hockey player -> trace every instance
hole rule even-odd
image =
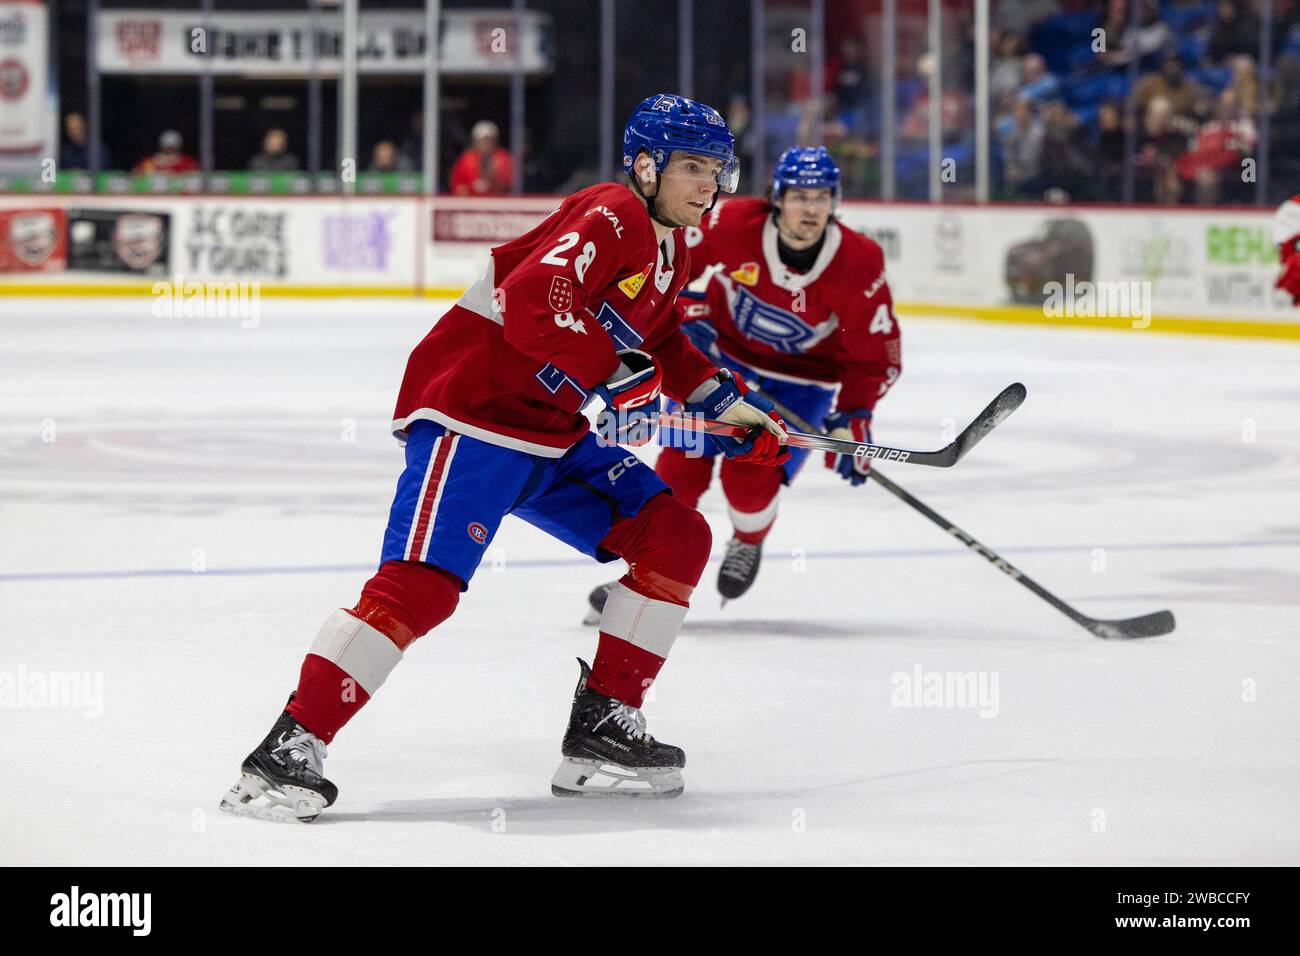
[[[378,571],[365,585],[354,608],[336,610],[325,622],[302,663],[298,686],[268,735],[243,763],[241,777],[222,801],[223,809],[260,815],[282,807],[307,822],[336,800],[338,789],[322,775],[326,746],[382,685],[412,643],[451,615],[505,514],[514,514],[602,563],[622,557],[630,569],[609,591],[593,664],[582,666],[552,788],[557,795],[672,795],[682,790],[683,751],[647,735],[640,704],[669,653],[710,550],[709,526],[650,469],[617,445],[600,440],[580,411],[595,396],[604,401],[600,433],[644,430],[659,412],[661,390],[695,413],[751,427],[745,439],[713,439],[718,452],[761,468],[784,459],[782,424],[769,403],[746,393],[745,384],[699,352],[681,331],[674,301],[688,279],[688,254],[678,229],[697,225],[723,191],[733,192],[739,178],[732,137],[716,110],[683,97],[663,94],[640,103],[625,128],[623,167],[630,184],[602,184],[578,191],[532,231],[491,251],[484,274],[439,321],[411,354],[396,404],[393,431],[405,444],[406,467],[397,484]]]
[[[900,338],[879,244],[835,221],[840,192],[839,170],[824,147],[793,147],[779,158],[768,198],[733,199],[713,211],[698,229],[686,230],[692,254],[693,289],[682,296],[683,330],[701,349],[807,420],[823,422],[833,437],[870,442],[873,410],[901,372]],[[719,473],[734,530],[716,581],[724,601],[744,595],[757,576],[763,541],[776,520],[780,487],[794,480],[809,452],[794,448],[781,469],[757,467],[743,460],[723,460]],[[656,470],[683,503],[694,506],[711,482],[715,456],[691,456],[668,446],[659,455]],[[824,463],[856,487],[866,481],[871,460],[827,453]],[[590,594],[590,622],[602,607],[609,585],[601,585]]]
[[[1274,219],[1274,240],[1278,243],[1281,269],[1275,285],[1291,297],[1293,305],[1300,305],[1300,194],[1283,203],[1276,212]]]

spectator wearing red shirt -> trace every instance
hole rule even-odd
[[[501,195],[511,192],[513,170],[510,152],[499,145],[499,130],[495,123],[488,120],[482,120],[474,125],[471,135],[471,147],[460,156],[452,168],[451,177],[451,190],[454,195],[463,196]]]
[[[180,174],[197,171],[201,168],[195,157],[182,152],[182,136],[177,130],[166,130],[159,136],[159,151],[143,160],[134,168],[136,173]]]

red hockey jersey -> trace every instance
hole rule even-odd
[[[592,389],[618,369],[617,349],[639,348],[652,354],[662,369],[665,394],[681,400],[717,369],[680,331],[675,299],[688,280],[689,257],[679,229],[658,245],[647,209],[628,187],[604,183],[576,192],[534,230],[492,250],[484,274],[445,314],[410,355],[391,426],[398,438],[414,420],[431,420],[470,437],[546,457],[560,457],[588,431],[589,422],[580,412]]]
[[[698,228],[686,229],[686,242],[691,248],[692,280],[710,272],[702,304],[684,298],[680,306],[685,320],[707,316],[718,329],[718,345],[725,354],[772,378],[823,384],[840,383],[837,409],[872,409],[901,373],[901,344],[880,247],[873,240],[831,221],[819,256],[806,274],[788,269],[779,258],[776,227],[765,199],[733,199],[713,211]]]

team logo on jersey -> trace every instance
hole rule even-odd
[[[758,262],[754,261],[749,261],[744,263],[738,268],[730,273],[730,277],[734,280],[746,286],[754,286],[758,281],[760,273],[760,267]]]
[[[488,536],[488,531],[484,525],[478,522],[470,522],[467,527],[468,534],[474,541],[481,545],[486,543]]]
[[[742,287],[737,291],[733,308],[734,323],[743,334],[780,352],[787,353],[805,352],[819,344],[838,327],[838,319],[833,316],[815,328],[805,322],[793,313],[762,301]]]
[[[630,299],[634,299],[640,291],[650,273],[652,267],[648,264],[640,273],[627,277],[618,283],[619,289]]]
[[[564,276],[553,276],[550,287],[548,301],[550,307],[558,313],[569,311],[572,307],[574,299],[574,292],[571,280]]]

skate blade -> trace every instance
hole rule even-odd
[[[553,777],[551,787],[553,795],[563,797],[576,797],[671,798],[681,794],[685,788],[680,769],[668,767],[648,768],[630,768],[600,760],[565,757]]]
[[[249,773],[241,773],[241,777],[220,801],[219,810],[235,815],[278,822],[293,822],[312,823],[327,804],[325,798],[317,792],[294,786],[284,786],[278,789],[265,779]]]

